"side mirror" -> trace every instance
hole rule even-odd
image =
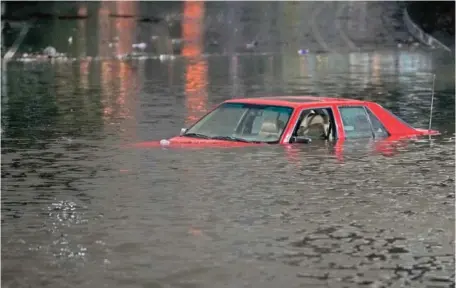
[[[181,128],[180,135],[183,135],[187,130],[187,128]]]
[[[312,142],[312,139],[310,137],[304,136],[293,136],[292,138],[291,136],[290,142],[293,143],[302,143],[307,144]]]

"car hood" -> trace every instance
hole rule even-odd
[[[259,143],[249,143],[236,141],[224,140],[206,139],[190,137],[182,136],[178,136],[168,139],[163,139],[159,141],[148,141],[144,142],[136,143],[131,146],[139,148],[150,148],[154,147],[173,148],[204,148],[208,147],[221,148],[255,146],[262,145],[266,145]]]

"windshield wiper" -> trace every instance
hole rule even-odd
[[[241,138],[230,136],[213,136],[215,137],[211,137],[211,139],[222,140],[229,140],[243,142],[250,143],[254,141],[251,141]]]
[[[203,134],[195,133],[188,133],[181,135],[184,136],[192,137],[196,138],[208,139],[212,138],[208,136]]]

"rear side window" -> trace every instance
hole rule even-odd
[[[366,110],[372,125],[373,131],[375,135],[376,138],[381,138],[389,136],[388,132],[386,130],[378,118],[366,107]]]
[[[365,110],[364,107],[339,107],[339,109],[343,123],[344,131],[347,139],[358,138],[370,138],[374,137],[371,125]]]

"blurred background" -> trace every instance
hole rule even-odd
[[[150,1],[50,2],[2,1],[2,76],[1,80],[2,206],[2,280],[5,287],[91,287],[105,285],[112,287],[237,287],[320,287],[324,285],[361,287],[449,287],[454,284],[454,131],[455,121],[454,2],[337,1],[275,2],[154,2]],[[443,134],[435,139],[408,145],[392,158],[370,153],[369,143],[345,147],[342,161],[329,147],[307,146],[290,150],[280,147],[239,150],[176,151],[120,149],[123,144],[173,137],[221,101],[232,98],[274,95],[314,95],[366,99],[378,102],[414,126],[428,128],[432,90],[435,94],[432,126]]]

